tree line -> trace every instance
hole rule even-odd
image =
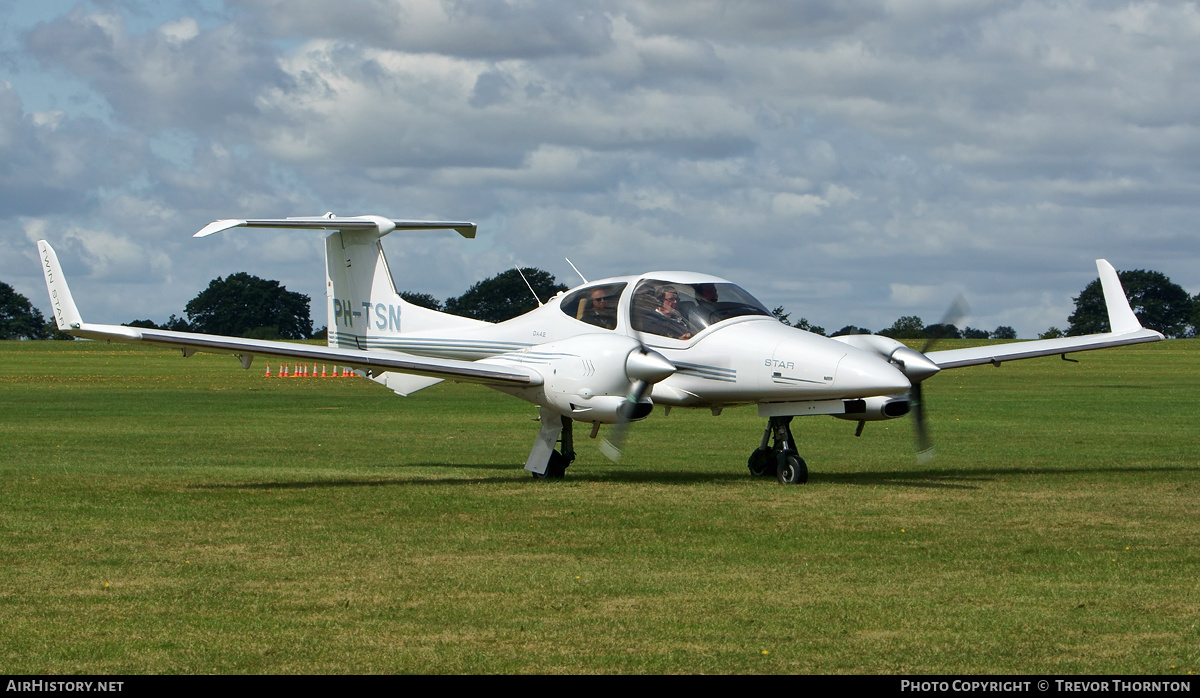
[[[325,337],[325,327],[314,332],[310,313],[311,297],[287,290],[281,283],[240,272],[212,280],[207,288],[186,304],[181,317],[173,313],[162,325],[147,319],[129,321],[129,326],[265,339],[308,339]],[[441,301],[427,292],[405,291],[399,293],[406,301],[435,310],[496,323],[524,314],[567,287],[546,271],[529,267],[507,270],[475,284],[460,296]],[[1200,326],[1200,294],[1193,297],[1159,271],[1134,270],[1117,273],[1136,316],[1145,327],[1160,331],[1169,338],[1195,337]],[[72,339],[12,287],[0,281],[0,339]],[[925,325],[920,316],[904,316],[875,333],[899,339],[948,338],[977,339],[1017,339],[1013,327],[1001,326],[991,330],[940,324]],[[1075,298],[1075,311],[1069,316],[1066,330],[1049,327],[1039,338],[1051,338],[1109,331],[1108,318],[1098,277]],[[782,323],[825,336],[826,330],[802,317],[794,323],[782,305],[771,312]],[[827,336],[873,333],[870,329],[847,325]]]

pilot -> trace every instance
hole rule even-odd
[[[679,302],[679,295],[675,287],[668,285],[658,288],[655,294],[658,306],[645,313],[643,319],[642,326],[644,331],[659,335],[683,340],[690,339],[692,335],[687,323],[677,309]]]
[[[611,330],[616,328],[616,319],[615,308],[610,305],[607,295],[607,289],[602,287],[591,290],[589,305],[581,319],[590,324]]]

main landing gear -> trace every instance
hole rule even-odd
[[[760,446],[748,458],[748,468],[753,476],[760,477],[774,474],[781,484],[801,484],[807,482],[808,476],[807,466],[794,447],[794,440],[790,430],[791,416],[771,417],[764,432]],[[773,444],[768,448],[768,441],[773,438]]]
[[[556,479],[564,477],[566,468],[574,461],[576,456],[573,446],[573,420],[543,407],[541,414],[542,426],[525,468],[531,472],[534,478],[543,479]],[[557,442],[559,449],[553,448]]]

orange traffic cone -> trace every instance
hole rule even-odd
[[[266,366],[266,370],[265,377],[270,377],[271,375],[269,362]]]

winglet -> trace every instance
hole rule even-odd
[[[39,240],[37,243],[45,277],[58,329],[64,331],[79,328],[82,324],[81,316],[74,302],[54,250],[45,240]]]
[[[1111,264],[1103,259],[1097,259],[1096,263],[1101,283],[1110,323],[1110,331],[1115,334],[1122,334],[1143,329],[1141,324],[1132,310],[1119,279],[1117,272]]]

